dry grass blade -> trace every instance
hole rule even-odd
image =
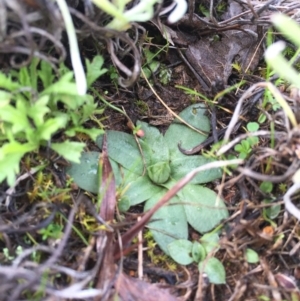
[[[106,300],[110,299],[111,289],[113,285],[113,281],[116,271],[113,254],[113,233],[101,229],[96,240],[96,248],[98,256],[103,256],[102,262],[99,268],[96,285],[96,288],[104,290],[104,295],[95,298],[94,301]],[[100,180],[99,187],[100,185],[98,196],[101,198],[100,217],[107,222],[112,221],[114,217],[116,202],[116,187],[112,169],[108,158],[107,147],[107,139],[105,134],[103,141],[102,153],[99,162],[99,166],[101,171],[101,175],[99,175]]]

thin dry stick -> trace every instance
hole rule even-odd
[[[297,182],[291,186],[284,196],[283,201],[284,201],[286,210],[293,215],[299,220],[300,220],[300,212],[298,208],[293,204],[291,200],[291,196],[295,193],[300,189],[300,182]]]
[[[41,169],[41,166],[33,168],[32,168],[26,173],[20,176],[15,182],[13,186],[9,188],[6,192],[7,196],[6,198],[5,205],[7,208],[9,205],[11,200],[11,196],[15,191],[16,186],[22,181],[26,179],[34,174]]]
[[[149,87],[152,91],[154,94],[167,110],[175,117],[190,128],[203,135],[207,135],[204,132],[192,126],[178,115],[172,110],[168,107],[168,106],[160,97],[152,86],[149,82],[143,70],[141,68],[142,75],[143,73],[144,78],[147,83]]]
[[[274,96],[279,103],[290,120],[293,126],[296,127],[297,125],[296,119],[294,114],[284,98],[282,96],[278,89],[271,83],[269,82],[263,82],[255,84],[248,89],[239,100],[237,104],[236,108],[229,124],[224,136],[224,141],[229,141],[229,138],[239,118],[240,113],[242,106],[244,100],[251,96],[255,89],[260,88],[268,88],[270,91]],[[223,146],[217,153],[217,157],[224,153],[223,148],[227,146]]]
[[[142,280],[143,278],[143,233],[141,229],[138,234],[138,278]],[[141,219],[140,215],[137,220],[139,221]]]

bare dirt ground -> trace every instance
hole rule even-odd
[[[46,149],[35,152],[22,161],[22,173],[26,171],[28,160],[33,164],[42,158],[47,162],[42,181],[34,175],[19,183],[12,193],[6,183],[0,184],[0,265],[0,300],[190,300],[201,301],[300,300],[299,283],[299,222],[285,211],[282,199],[286,190],[291,184],[291,176],[299,167],[298,147],[299,132],[287,129],[284,113],[262,105],[264,88],[258,85],[244,101],[230,139],[245,133],[245,125],[251,121],[257,122],[259,114],[264,113],[267,117],[260,130],[269,130],[271,122],[275,120],[275,144],[270,149],[270,138],[261,137],[257,146],[251,150],[243,167],[209,185],[214,191],[221,191],[231,216],[223,224],[219,250],[215,255],[224,265],[226,272],[226,284],[218,285],[210,284],[205,275],[200,275],[196,264],[183,267],[164,257],[158,247],[154,248],[152,258],[147,251],[142,262],[138,258],[136,241],[120,253],[118,242],[123,233],[137,234],[137,230],[130,232],[143,212],[142,207],[136,206],[121,217],[116,215],[112,233],[105,234],[94,225],[88,226],[88,217],[93,218],[96,209],[93,196],[80,191],[76,185],[66,188],[65,160],[53,162]],[[266,47],[266,33],[270,26],[270,15],[276,11],[284,12],[291,16],[299,16],[300,4],[296,1],[242,1],[238,0],[208,1],[191,1],[189,11],[178,23],[171,25],[157,13],[152,22],[133,26],[127,33],[108,35],[104,27],[107,16],[94,7],[93,13],[88,13],[88,1],[69,1],[78,35],[82,58],[92,58],[98,52],[105,58],[105,67],[115,66],[119,77],[123,77],[123,86],[112,80],[112,73],[107,73],[94,84],[94,88],[111,104],[124,110],[133,122],[141,120],[157,126],[163,133],[174,118],[168,109],[178,113],[192,103],[201,103],[208,107],[212,126],[211,141],[201,148],[195,149],[194,153],[209,151],[212,145],[222,138],[240,99],[248,89],[266,80],[265,65],[263,54]],[[32,57],[31,47],[37,47],[38,55],[43,55],[55,65],[61,59],[65,59],[67,66],[71,67],[67,40],[61,24],[57,24],[53,6],[43,1],[1,1],[0,13],[5,11],[7,15],[0,46],[1,70],[6,73],[22,64],[28,63]],[[145,79],[134,68],[134,64],[144,67],[148,66],[143,49],[153,52],[163,49],[154,59],[171,72],[170,81],[162,83],[159,69],[150,74],[149,80],[157,95],[153,93]],[[105,128],[128,132],[127,118],[107,105],[102,116],[98,116]],[[54,219],[64,225],[61,239],[43,239],[40,230],[52,223]],[[265,217],[263,200],[270,197],[280,207],[280,212],[271,222]],[[178,85],[200,93],[211,101],[221,91],[243,81],[244,85],[218,97],[213,105],[207,105],[202,96],[185,93]],[[249,263],[244,255],[247,248],[253,249],[260,256],[257,263]],[[97,149],[94,143],[83,136],[75,136],[75,140],[87,142],[87,150]],[[273,182],[273,190],[268,193],[259,188],[263,180]],[[283,83],[281,90],[296,112],[297,108]],[[188,237],[196,241],[201,236],[191,228]],[[88,242],[88,247],[74,230],[72,225],[79,229]],[[46,40],[47,34],[61,38],[62,46],[54,40]],[[143,265],[143,280],[137,280],[138,270]],[[130,77],[123,74],[122,65],[132,71]],[[43,17],[33,22],[34,12]],[[116,194],[115,188],[111,187],[109,198]],[[41,32],[33,34],[32,28],[40,28]],[[144,237],[144,247],[151,244]],[[168,40],[163,38],[162,33],[168,34]],[[21,12],[29,18],[20,18]],[[99,98],[99,108],[104,104]],[[99,289],[97,297],[92,293]],[[229,154],[236,155],[232,148]],[[54,139],[65,139],[59,135]],[[5,206],[9,195],[9,206]],[[61,49],[66,50],[65,58]],[[160,101],[158,95],[169,109]],[[274,159],[270,165],[269,157]],[[110,214],[114,215],[114,207]]]

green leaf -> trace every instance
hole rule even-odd
[[[169,162],[169,151],[168,146],[165,141],[164,137],[157,128],[151,126],[145,122],[137,121],[137,126],[141,128],[144,132],[144,137],[140,139],[140,143],[143,150],[143,153],[145,157],[147,165],[153,165],[160,162]]]
[[[47,119],[40,127],[39,126],[35,134],[35,136],[39,139],[48,141],[54,133],[56,133],[59,129],[64,128],[65,128],[66,124],[67,124],[68,118],[66,114],[59,114],[61,115],[54,117],[56,118],[51,118]]]
[[[169,162],[160,162],[158,163],[157,163],[148,167],[147,170],[149,178],[155,183],[158,184],[162,184],[166,182],[169,179],[171,170],[169,164]]]
[[[31,85],[30,83],[31,88],[35,90],[36,92],[38,89],[38,82],[37,67],[39,63],[40,60],[38,58],[34,57],[31,61],[31,62],[28,68],[29,70]]]
[[[242,140],[241,143],[243,147],[244,150],[248,152],[249,150],[250,152],[250,145],[248,141],[246,140]]]
[[[37,128],[38,127],[42,125],[43,125],[45,116],[50,110],[47,106],[49,100],[49,96],[47,95],[41,97],[35,102],[34,102],[28,110],[27,113],[29,117],[33,120]]]
[[[259,128],[259,124],[256,122],[250,122],[247,124],[247,128],[249,132],[254,132],[258,130]]]
[[[210,283],[217,284],[225,284],[226,282],[226,273],[223,265],[217,258],[211,257],[213,258],[210,258],[206,261],[200,262],[198,266],[199,270],[202,274],[204,271],[207,275],[209,279]]]
[[[21,105],[22,101],[18,99],[17,104],[17,109],[10,105],[7,105],[1,108],[0,113],[0,118],[4,121],[11,123],[12,127],[12,131],[13,133],[17,133],[26,130],[27,128],[31,128],[31,126],[27,117],[26,112]]]
[[[108,71],[107,70],[106,68],[102,68],[104,61],[103,57],[99,55],[96,55],[91,63],[90,62],[87,58],[85,61],[86,63],[87,73],[86,78],[87,76],[87,84],[89,88],[92,84],[93,84],[95,80]]]
[[[259,138],[257,137],[248,137],[246,140],[246,142],[247,140],[250,146],[254,146],[258,144],[259,142]]]
[[[128,198],[129,202],[130,202],[130,206],[133,206],[143,202],[149,199],[154,195],[161,191],[161,187],[154,185],[147,176],[141,176],[136,179],[133,179],[129,182],[125,180],[125,190],[124,197]]]
[[[228,212],[224,203],[222,199],[218,198],[217,194],[211,190],[205,187],[198,185],[189,184],[183,188],[181,192],[177,193],[181,201],[184,202],[184,210],[185,210],[188,222],[194,229],[201,233],[210,231],[224,219],[228,218]]]
[[[261,186],[259,186],[261,190],[265,193],[271,193],[273,189],[273,183],[268,181],[264,181],[259,185]]]
[[[5,75],[4,73],[0,72],[0,88],[2,88],[9,91],[14,91],[21,88],[21,85],[18,83],[12,80],[10,76]]]
[[[236,144],[234,148],[235,151],[240,152],[244,152],[244,149],[242,145],[240,144]]]
[[[213,161],[213,160],[206,158],[202,156],[186,156],[182,158],[173,159],[170,164],[171,170],[171,174],[173,179],[178,180],[185,176],[191,171],[196,168],[205,164]],[[212,169],[200,172],[189,182],[192,184],[197,184],[210,182],[221,177],[222,176],[222,172],[220,168]]]
[[[0,109],[8,105],[9,105],[10,101],[12,97],[12,94],[8,92],[0,90]],[[0,81],[1,79],[1,72],[0,74]]]
[[[8,185],[13,186],[15,182],[15,177],[18,172],[19,174],[19,169],[20,161],[25,154],[35,149],[38,146],[29,143],[23,144],[16,142],[11,142],[3,145],[0,149],[0,184],[3,180],[7,179]]]
[[[177,195],[169,201],[168,205],[161,208],[154,214],[148,226],[155,240],[158,244],[161,249],[168,255],[169,253],[168,249],[168,245],[175,240],[182,239],[187,239],[188,235],[188,227],[185,213],[183,207],[179,202]],[[145,204],[144,211],[146,211],[152,208],[167,191],[166,189],[162,189],[159,193],[151,197]]]
[[[41,94],[42,95],[54,93],[55,94],[60,94],[73,95],[78,95],[76,87],[76,84],[73,79],[73,72],[69,72],[64,75],[60,77],[60,78],[57,82],[52,84],[45,89]]]
[[[258,263],[259,261],[259,257],[257,253],[258,252],[256,252],[253,250],[249,248],[247,248],[246,251],[246,259],[248,263]]]
[[[61,143],[53,143],[51,144],[51,148],[66,159],[73,162],[78,163],[80,162],[80,156],[85,146],[85,143],[76,142],[72,142],[68,140],[65,141]]]
[[[104,133],[105,132],[101,129],[93,128],[88,129],[83,127],[84,126],[79,126],[71,128],[64,132],[70,137],[72,137],[76,135],[76,133],[83,133],[87,135],[94,141],[96,140],[99,135],[103,135]]]
[[[81,189],[97,194],[99,185],[97,171],[98,173],[98,162],[100,154],[99,152],[82,152],[79,163],[72,163],[71,166],[66,169],[67,174],[74,179],[74,181]]]
[[[192,252],[192,256],[194,261],[198,263],[199,262],[205,259],[206,255],[206,252],[204,248],[199,242],[195,241],[194,243],[193,241]]]
[[[189,240],[181,239],[180,239],[172,242],[168,245],[168,249],[169,253],[173,260],[182,265],[186,265],[190,264],[194,261],[192,255],[191,257],[193,245]]]
[[[117,204],[118,208],[119,211],[121,212],[125,212],[129,210],[130,206],[130,200],[126,197],[122,197],[118,202]]]
[[[29,73],[27,67],[22,67],[19,71],[19,82],[22,86],[29,87],[31,86],[31,82]]]
[[[55,77],[53,73],[52,68],[50,64],[44,60],[42,60],[40,64],[40,70],[37,71],[38,75],[42,82],[44,89],[47,89],[54,81]]]
[[[181,147],[185,149],[190,149],[200,144],[207,138],[207,134],[201,134],[191,129],[182,123],[176,118],[169,127],[165,135],[165,140],[169,148],[171,157],[185,157],[185,155],[180,152],[178,148],[178,144],[181,143]],[[194,104],[182,111],[179,115],[182,118],[191,125],[196,128],[209,134],[210,128],[210,122],[207,116],[205,116],[206,110],[201,104]]]
[[[99,187],[98,178],[98,164],[100,153],[98,152],[85,152],[81,154],[80,163],[72,163],[70,167],[68,167],[66,171],[69,176],[73,178],[75,183],[82,189],[96,194],[98,193],[98,185]],[[120,185],[122,181],[120,177],[119,167],[118,167],[117,163],[110,159],[110,164],[111,164],[117,185]]]
[[[264,217],[265,215],[270,219],[272,220],[279,216],[281,210],[281,206],[279,205],[272,205],[274,206],[263,208]],[[263,200],[263,204],[268,204],[272,203],[272,200],[265,200],[267,199]]]
[[[109,157],[120,164],[127,169],[139,175],[142,175],[144,170],[144,166],[140,152],[136,142],[133,136],[123,132],[113,131],[107,131],[108,153]],[[96,140],[96,144],[102,149],[102,142],[103,136],[99,136]]]
[[[219,244],[219,236],[217,233],[211,232],[213,233],[207,233],[202,236],[200,240],[200,241],[202,245],[208,254],[209,253],[213,251],[217,251],[218,250],[220,245]]]

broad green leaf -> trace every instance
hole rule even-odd
[[[155,142],[156,142],[157,139],[162,136],[162,135],[158,129],[158,128],[155,127],[145,122],[139,121],[139,119],[136,123],[136,126],[141,128],[144,132],[145,134],[143,138],[141,139],[150,145]]]
[[[187,265],[193,263],[193,259],[192,255],[191,257],[193,244],[188,240],[183,239],[179,239],[172,242],[168,245],[168,249],[169,253],[173,260],[182,265]]]
[[[257,131],[259,128],[259,124],[256,122],[249,122],[247,125],[247,127],[248,131],[253,132]]]
[[[188,174],[192,170],[205,164],[214,161],[209,159],[199,155],[200,156],[187,156],[180,158],[176,158],[172,160],[170,164],[171,170],[171,174],[173,179],[178,180],[182,178]],[[214,169],[206,170],[198,173],[190,182],[192,184],[197,184],[210,182],[222,176],[222,172],[220,168],[216,168]]]
[[[155,164],[148,167],[147,168],[148,175],[149,177],[154,183],[158,184],[162,184],[166,182],[169,179],[171,170],[170,167],[169,162],[159,162]]]
[[[144,170],[144,166],[140,152],[137,143],[132,135],[123,132],[113,131],[107,131],[108,153],[109,157],[120,164],[127,169],[139,175],[142,175]],[[99,136],[96,140],[96,144],[102,149],[102,142],[103,136]]]
[[[217,233],[211,232],[213,233],[207,233],[202,236],[200,240],[202,246],[203,246],[207,253],[209,253],[213,251],[217,251],[218,250],[220,245],[219,242],[219,236]]]
[[[169,151],[168,146],[165,141],[164,137],[157,128],[151,126],[145,122],[137,121],[137,126],[140,126],[144,133],[144,137],[140,139],[141,146],[148,166],[163,162],[169,162]]]
[[[126,183],[125,186],[125,190],[124,197],[128,198],[129,202],[130,202],[130,206],[133,206],[143,202],[149,199],[154,195],[161,191],[161,187],[154,185],[147,176],[141,176],[129,182],[125,179]]]
[[[125,212],[129,210],[130,206],[130,201],[127,197],[123,196],[118,202],[117,204],[118,208],[119,211],[121,212]]]
[[[223,264],[216,258],[212,257],[207,260],[200,262],[198,266],[201,273],[205,272],[207,275],[209,279],[210,283],[217,284],[225,284],[226,282],[226,273]]]
[[[76,142],[72,142],[67,140],[61,143],[53,143],[51,144],[51,148],[66,159],[73,162],[78,163],[80,162],[80,156],[85,146],[85,143]]]
[[[97,194],[99,185],[98,182],[98,162],[100,154],[99,152],[82,152],[79,163],[72,163],[70,167],[68,167],[66,171],[68,175],[74,179],[74,181],[81,189]]]
[[[168,255],[169,253],[168,249],[168,245],[175,240],[182,239],[187,239],[188,235],[188,227],[185,213],[183,207],[179,202],[177,195],[169,201],[168,205],[161,208],[153,215],[152,220],[148,225],[149,228],[155,240],[158,244],[161,249]],[[166,189],[162,189],[159,193],[151,197],[145,204],[144,211],[146,211],[153,207],[167,191]]]
[[[72,163],[70,167],[67,168],[67,174],[74,179],[74,181],[81,189],[97,194],[98,192],[98,162],[100,154],[99,152],[82,152],[79,163]],[[111,164],[117,185],[119,185],[122,181],[120,177],[119,167],[118,167],[117,163],[110,159],[110,164]]]
[[[165,140],[169,148],[171,157],[173,158],[177,156],[178,158],[185,156],[180,152],[178,148],[178,144],[181,143],[181,147],[185,149],[190,149],[196,146],[204,141],[207,137],[210,130],[210,124],[209,120],[207,116],[205,116],[206,110],[203,105],[199,104],[194,104],[182,111],[179,115],[182,118],[191,125],[196,128],[206,133],[205,134],[201,134],[195,131],[183,124],[177,119],[174,120],[166,132],[165,136]]]
[[[104,61],[103,57],[99,55],[96,55],[91,62],[87,59],[85,60],[86,64],[87,72],[86,78],[87,76],[87,83],[88,87],[90,87],[94,81],[102,75],[107,72],[107,69],[106,68],[102,68]]]
[[[199,242],[195,241],[193,242],[192,251],[192,256],[194,261],[198,263],[199,262],[205,259],[206,255],[206,252],[204,248]]]
[[[248,263],[258,263],[259,261],[259,257],[257,253],[258,252],[256,252],[253,250],[249,248],[247,248],[246,251],[246,259]]]
[[[205,187],[198,185],[189,184],[182,189],[178,194],[181,201],[185,203],[184,208],[189,224],[196,230],[201,233],[207,232],[211,230],[216,226],[224,219],[228,217],[228,212],[226,207],[222,199],[218,198],[217,194],[213,191]]]
[[[271,193],[273,189],[273,183],[268,181],[264,181],[259,185],[261,186],[259,186],[261,190],[265,193]]]

